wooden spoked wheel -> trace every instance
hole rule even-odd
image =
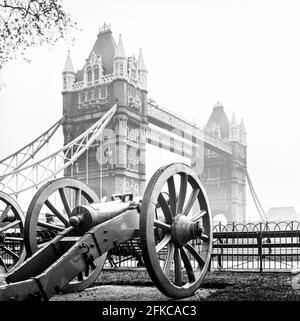
[[[26,254],[25,255],[24,238],[24,217],[23,213],[21,209],[15,200],[8,195],[0,191],[0,274],[7,272],[15,266],[19,265],[24,261]]]
[[[140,224],[140,233],[142,252],[147,270],[153,282],[162,293],[169,297],[178,298],[192,296],[201,284],[209,265],[212,246],[212,231],[210,210],[206,194],[196,174],[187,165],[180,163],[175,163],[160,168],[152,177],[147,186],[142,202]]]
[[[35,195],[28,208],[25,220],[24,233],[25,245],[28,257],[32,255],[39,249],[44,246],[59,232],[63,231],[70,226],[69,222],[69,218],[74,207],[80,205],[84,205],[94,203],[99,203],[99,199],[95,192],[87,185],[77,179],[69,178],[60,178],[49,182],[41,187]],[[101,272],[106,259],[107,253],[105,253],[92,263],[87,265],[86,269],[78,274],[76,278],[63,288],[63,292],[76,292],[82,290],[94,282]]]

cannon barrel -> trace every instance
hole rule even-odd
[[[69,221],[70,225],[74,227],[79,233],[84,233],[93,227],[122,213],[130,209],[138,209],[138,206],[142,198],[135,198],[134,200],[128,201],[124,201],[121,199],[117,199],[112,201],[101,203],[94,203],[87,205],[80,205],[75,207],[72,212]]]
[[[131,193],[132,197],[127,200],[123,195],[119,195],[118,198],[113,198],[113,200],[108,202],[100,203],[94,203],[87,205],[80,205],[75,207],[72,212],[69,221],[70,225],[74,227],[79,233],[84,233],[93,227],[122,213],[130,209],[137,209],[140,213],[140,208],[142,201],[142,197],[133,197]],[[165,200],[169,205],[169,195],[163,192]],[[160,204],[157,204],[157,208],[160,208]],[[127,196],[130,194],[123,194]]]

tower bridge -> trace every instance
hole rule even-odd
[[[63,112],[66,118],[64,125],[64,135],[66,143],[78,136],[116,102],[119,106],[107,129],[108,134],[101,139],[106,147],[101,149],[96,148],[89,152],[89,158],[83,157],[77,160],[77,172],[73,174],[81,179],[88,175],[88,183],[99,192],[99,185],[106,194],[130,192],[137,194],[142,194],[145,188],[146,174],[146,144],[151,144],[175,154],[181,155],[191,160],[191,164],[196,170],[207,190],[211,203],[213,214],[224,213],[229,221],[235,220],[244,222],[246,214],[246,153],[247,145],[246,132],[243,123],[237,124],[235,117],[229,122],[222,105],[216,104],[205,129],[203,129],[155,103],[154,99],[148,99],[147,80],[148,72],[141,49],[138,58],[126,55],[121,34],[117,44],[109,27],[105,25],[99,32],[91,51],[86,60],[82,69],[76,72],[69,52],[63,72]],[[67,168],[64,175],[70,175],[71,168]]]
[[[141,48],[138,57],[126,55],[121,34],[117,44],[109,26],[105,24],[99,31],[95,42],[81,70],[75,71],[69,51],[62,74],[63,80],[63,118],[35,140],[17,152],[0,161],[0,189],[17,198],[23,192],[40,187],[44,183],[61,175],[77,178],[89,184],[100,196],[131,192],[137,195],[142,195],[146,185],[146,161],[147,145],[157,146],[158,156],[160,148],[168,151],[172,162],[172,154],[182,155],[197,173],[206,189],[210,202],[213,216],[222,212],[229,221],[246,221],[246,182],[249,177],[247,173],[247,135],[243,120],[239,124],[234,116],[229,120],[221,103],[216,103],[204,129],[159,105],[152,99],[148,98],[147,78],[148,72]],[[42,151],[60,126],[63,128],[64,145],[55,152],[42,156]],[[251,190],[254,190],[251,182]]]

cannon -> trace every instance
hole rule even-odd
[[[212,233],[210,209],[206,193],[197,176],[190,167],[181,163],[173,163],[162,167],[156,171],[150,180],[142,197],[135,197],[131,194],[113,195],[110,202],[100,202],[95,192],[87,185],[73,178],[62,178],[51,181],[40,188],[32,200],[28,208],[22,233],[27,256],[25,260],[0,276],[0,301],[10,300],[14,301],[29,300],[48,300],[57,293],[83,290],[97,279],[106,261],[107,252],[123,242],[139,238],[143,260],[150,277],[158,289],[168,297],[179,298],[191,296],[198,290],[209,266],[212,247]],[[54,219],[46,221],[44,207],[52,213]],[[65,210],[60,211],[52,200],[58,199]],[[39,233],[50,232],[48,239],[41,240]]]

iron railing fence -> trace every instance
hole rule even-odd
[[[211,262],[210,266],[211,270],[261,271],[291,271],[300,269],[300,222],[296,221],[290,221],[288,222],[266,222],[241,224],[243,223],[218,224],[213,226],[213,246]],[[138,268],[144,266],[141,250],[139,237],[128,241],[117,246],[108,253],[108,259],[105,264],[105,268]],[[11,256],[2,250],[0,245],[0,255],[7,266],[13,264]],[[43,238],[43,241],[50,241],[57,233],[46,232],[38,233],[38,238]],[[6,248],[16,251],[16,247],[20,246],[20,243],[14,242],[5,243]],[[193,240],[194,245],[201,253],[201,241]],[[162,250],[160,256],[163,262],[167,252]],[[191,257],[191,262],[194,266],[193,258]]]
[[[288,222],[268,222],[241,224],[237,224],[233,223],[226,225],[219,224],[214,226],[213,231],[214,238],[213,243],[213,256],[211,262],[211,269],[249,270],[260,271],[288,271],[300,269],[300,222],[294,221]]]
[[[1,268],[2,262],[9,268],[11,266],[18,260],[21,253],[22,248],[20,242],[9,240],[11,241],[5,241],[5,243],[0,243],[0,272],[1,274],[4,270],[3,269],[4,267]],[[14,230],[7,233],[5,233],[5,238],[18,238],[21,236],[19,232]]]
[[[296,221],[290,221],[288,222],[271,222],[249,223],[245,224],[241,223],[232,223],[225,225],[220,223],[213,226],[213,248],[210,269],[215,270],[261,271],[290,271],[300,269],[300,222]],[[143,266],[142,256],[140,248],[139,239],[134,239],[119,245],[109,252],[108,259],[105,266],[107,268],[117,267],[128,268],[134,268]],[[201,252],[201,243],[196,244]],[[161,256],[162,260],[165,254],[162,250]]]

